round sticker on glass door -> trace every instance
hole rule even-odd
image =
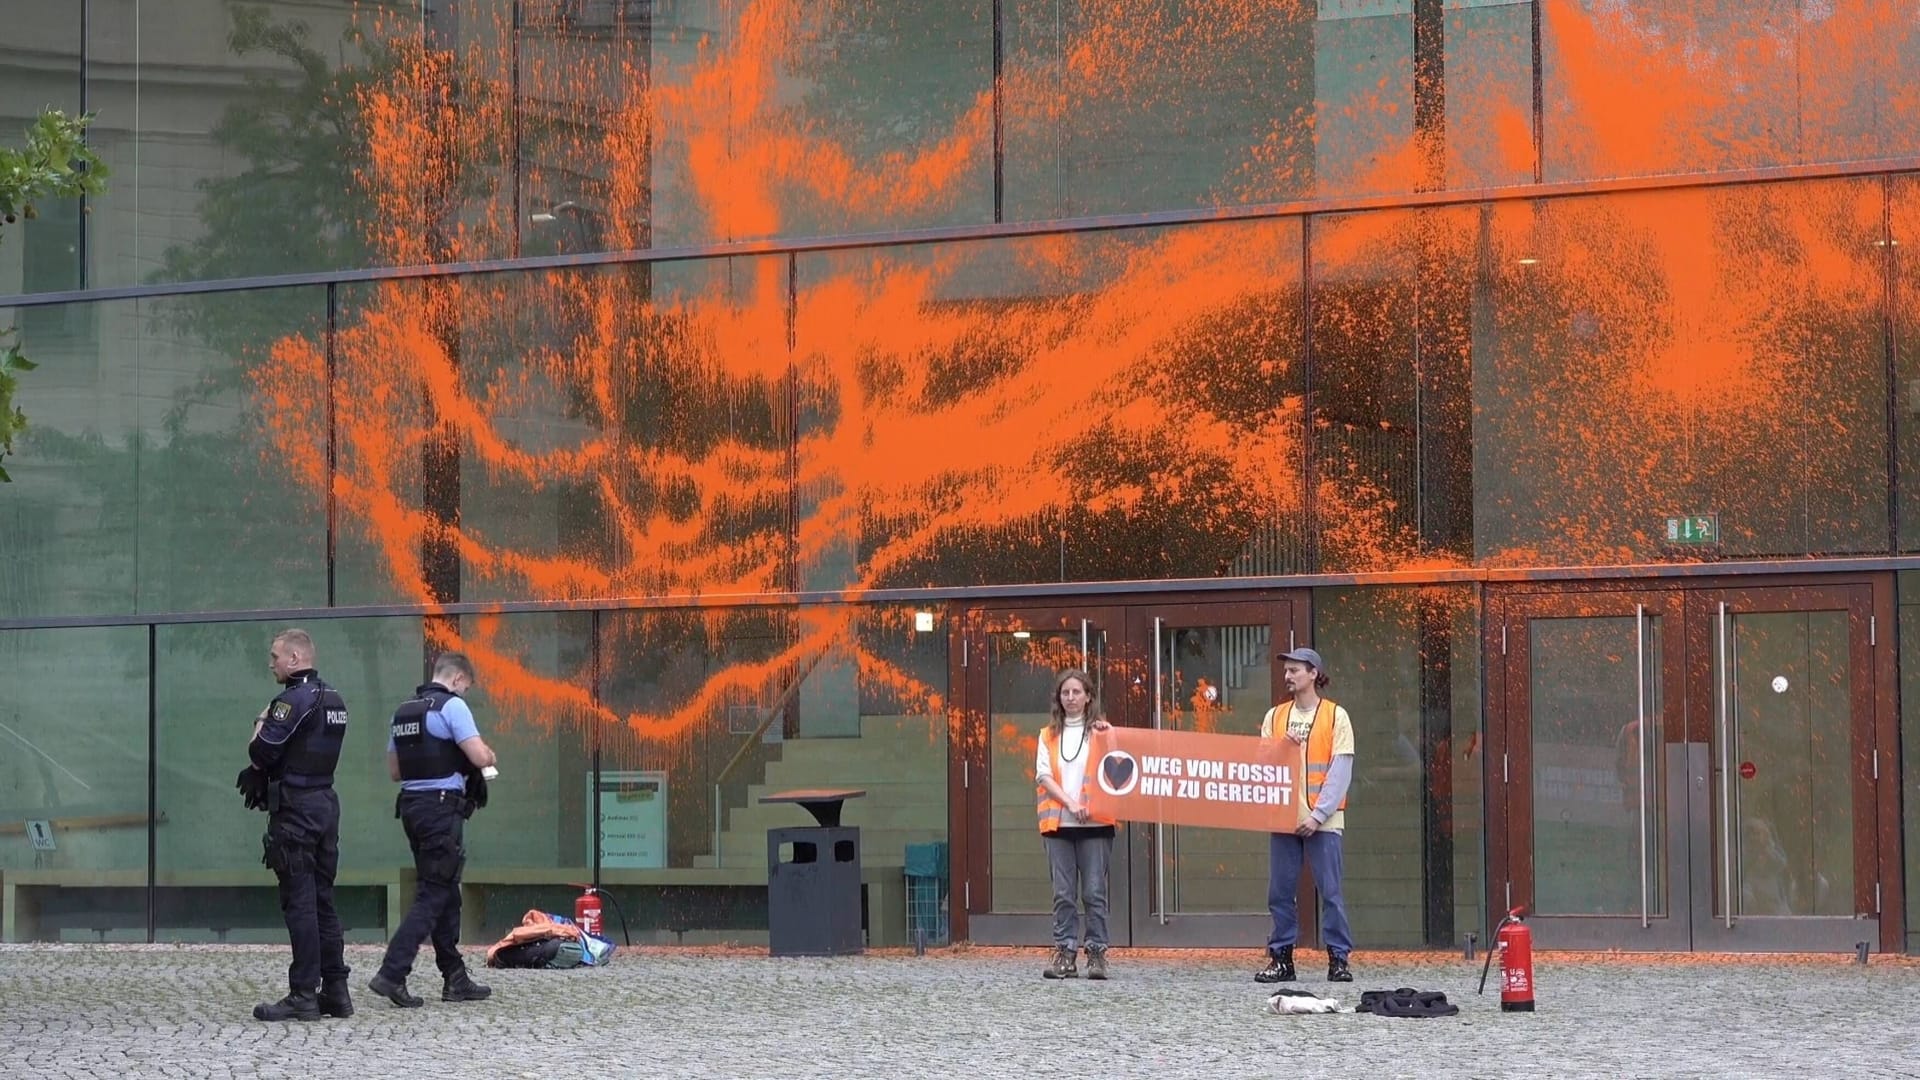
[[[1789,687],[1789,683],[1786,677],[1781,675],[1776,675],[1771,682],[1771,688],[1776,693],[1785,693]]]
[[[1742,779],[1751,780],[1757,775],[1757,769],[1753,762],[1749,761],[1744,761],[1739,766],[1738,771]]]

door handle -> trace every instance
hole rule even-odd
[[[1723,875],[1722,896],[1724,922],[1727,929],[1733,928],[1733,859],[1731,843],[1730,796],[1730,701],[1733,690],[1733,643],[1728,632],[1729,614],[1724,600],[1719,602],[1716,632],[1718,642],[1717,655],[1721,678],[1718,714],[1720,734],[1721,766],[1720,770],[1722,834],[1721,838]]]
[[[1647,801],[1650,796],[1648,782],[1647,755],[1647,720],[1645,680],[1646,666],[1644,605],[1636,604],[1636,720],[1639,790],[1638,806],[1639,816],[1639,857],[1641,922],[1643,929],[1649,928],[1649,887],[1647,863],[1648,827]]]
[[[1164,926],[1168,921],[1166,898],[1166,839],[1164,822],[1156,821],[1154,827],[1154,858],[1152,863],[1155,882],[1155,904],[1159,923]],[[1153,660],[1152,669],[1154,700],[1153,711],[1153,726],[1156,731],[1163,729],[1164,677],[1162,667],[1162,636],[1164,619],[1156,616],[1153,620]]]

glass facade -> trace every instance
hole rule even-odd
[[[24,103],[97,113],[90,139],[113,170],[106,194],[0,231],[0,321],[39,364],[15,398],[30,420],[0,486],[0,653],[0,717],[0,823],[52,844],[0,843],[9,939],[276,940],[255,826],[229,790],[273,629],[306,625],[355,715],[341,895],[351,933],[375,941],[391,926],[407,852],[391,814],[379,730],[435,648],[462,648],[482,669],[474,704],[505,775],[471,834],[470,920],[492,930],[597,877],[640,931],[679,940],[764,933],[765,830],[799,814],[758,800],[788,787],[859,787],[872,940],[902,941],[898,880],[918,844],[949,843],[956,924],[992,869],[991,914],[1041,911],[1048,893],[1030,814],[1034,684],[1089,633],[1073,613],[1047,629],[992,628],[995,706],[969,696],[968,622],[1004,597],[1113,612],[1112,707],[1139,720],[1130,610],[1205,586],[1297,606],[1295,628],[1331,658],[1361,746],[1347,851],[1354,922],[1366,946],[1457,947],[1538,875],[1543,914],[1626,918],[1647,904],[1609,891],[1636,867],[1685,886],[1667,850],[1624,851],[1648,826],[1613,812],[1655,792],[1593,774],[1618,805],[1554,787],[1614,753],[1631,676],[1634,605],[1508,626],[1500,590],[1542,578],[1686,579],[1733,560],[1742,574],[1880,573],[1863,632],[1843,605],[1729,615],[1759,682],[1895,637],[1897,664],[1858,663],[1820,699],[1752,710],[1745,745],[1784,763],[1801,735],[1855,754],[1804,755],[1749,784],[1743,843],[1782,851],[1785,915],[1889,918],[1915,805],[1863,786],[1846,819],[1856,859],[1784,836],[1820,771],[1891,762],[1917,662],[1905,557],[1920,552],[1920,299],[1906,255],[1920,242],[1916,5],[1321,0],[1294,2],[487,0],[0,4],[0,135],[30,121]],[[1258,915],[1262,845],[1194,832],[1153,853],[1171,913]],[[1283,631],[1236,615],[1196,621],[1175,666],[1225,664],[1242,729],[1274,693],[1262,664]],[[1679,722],[1708,683],[1672,683],[1668,733],[1640,751],[1654,780],[1709,738]],[[1527,742],[1534,801],[1509,803],[1495,744]],[[1663,611],[1660,638],[1704,649],[1698,598]],[[1756,860],[1742,910],[1761,913],[1769,880]],[[992,771],[975,819],[969,761]]]

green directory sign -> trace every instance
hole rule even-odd
[[[1690,516],[1670,517],[1666,518],[1665,539],[1668,544],[1691,546],[1716,545],[1719,541],[1719,530],[1717,514],[1699,514]]]

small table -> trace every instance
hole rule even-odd
[[[811,813],[821,827],[838,827],[841,821],[842,805],[848,799],[863,797],[867,793],[861,789],[797,789],[763,795],[758,801],[763,804],[798,803]]]

